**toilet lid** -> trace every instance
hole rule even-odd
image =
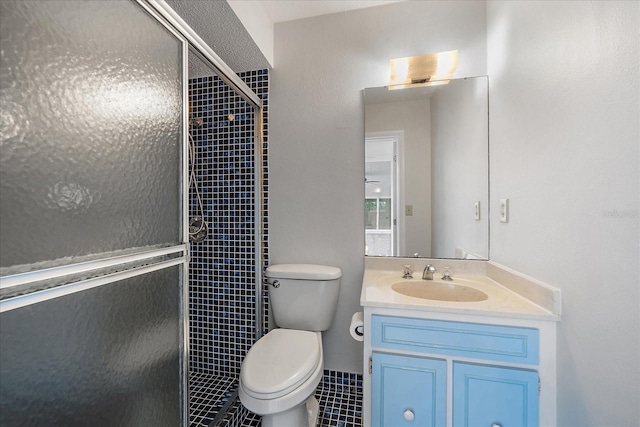
[[[242,364],[241,373],[241,380],[244,390],[249,394],[258,398],[275,398],[285,395],[296,388],[310,377],[319,363],[321,351],[319,337],[317,332],[286,329],[274,329],[257,341],[249,351]]]
[[[287,279],[313,280],[320,281],[333,280],[341,277],[341,272],[340,268],[329,266],[310,264],[276,264],[268,267],[265,272],[265,275],[270,278]]]

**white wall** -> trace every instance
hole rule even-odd
[[[269,218],[271,263],[308,262],[339,266],[343,272],[337,315],[332,329],[324,334],[325,368],[354,372],[362,371],[362,345],[350,338],[348,327],[352,313],[360,310],[359,297],[363,272],[364,234],[363,212],[364,136],[362,89],[388,84],[389,59],[456,49],[460,49],[460,64],[457,76],[486,75],[486,19],[484,2],[424,2],[400,3],[276,24],[274,58],[276,65],[271,76],[270,107],[270,211]]]
[[[431,256],[431,176],[430,171],[431,157],[429,100],[425,98],[403,101],[365,105],[365,133],[373,132],[404,131],[403,164],[402,170],[404,187],[403,194],[404,205],[412,205],[414,215],[406,216],[402,205],[399,214],[404,217],[404,243],[400,253],[404,256],[410,256],[416,252],[423,256]]]
[[[498,198],[510,198],[511,218],[508,224],[499,223],[494,215],[491,225],[491,259],[562,289],[563,317],[558,326],[558,418],[560,426],[639,426],[640,420],[639,217],[639,97],[639,2],[571,2],[541,1],[537,2],[490,2],[488,6],[488,68],[490,77],[491,191],[492,208],[497,210]]]
[[[226,0],[233,11],[240,20],[247,31],[272,68],[274,64],[273,58],[274,28],[273,22],[262,2],[255,0]]]
[[[444,86],[438,86],[431,100],[431,105],[432,195],[432,253],[434,257],[445,258],[454,258],[456,246],[485,259],[489,257],[488,196],[488,111],[487,80],[485,76],[472,79],[457,79]],[[480,201],[480,220],[475,220],[474,202]]]

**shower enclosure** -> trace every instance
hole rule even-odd
[[[190,386],[213,377],[231,378],[220,409],[233,405],[234,374],[238,360],[261,333],[264,321],[262,270],[263,257],[262,210],[262,100],[212,52],[208,46],[162,1],[87,2],[3,0],[0,7],[0,425],[161,426],[189,425]],[[210,86],[225,87],[227,100],[219,99],[230,125],[194,100],[195,81],[188,78],[189,57],[196,57],[212,70]],[[204,198],[201,210],[189,195],[189,130],[194,137],[195,159],[192,166],[202,194],[223,196]],[[209,231],[202,243],[189,243],[189,207],[208,222]],[[221,159],[207,153],[217,148],[223,135],[229,143]],[[236,312],[228,292],[243,296],[248,301]],[[240,324],[243,329],[224,340],[224,325]],[[196,113],[202,120],[197,130],[188,120]],[[217,408],[211,402],[207,415]],[[221,131],[212,132],[214,121]]]
[[[263,300],[256,293],[262,259],[266,260],[266,235],[260,236],[262,210],[266,210],[266,188],[262,188],[260,174],[266,172],[266,126],[262,118],[266,118],[268,87],[268,70],[243,72],[238,75],[261,99],[263,115],[233,89],[198,55],[192,54],[189,59],[189,135],[193,154],[190,166],[193,176],[190,191],[190,216],[193,223],[189,282],[190,320],[189,366],[190,382],[190,426],[228,425],[246,415],[236,401],[241,361],[266,326],[266,294]],[[205,237],[197,232],[198,228],[209,229]],[[262,147],[254,143],[257,136],[263,143]],[[265,163],[263,170],[258,163]]]

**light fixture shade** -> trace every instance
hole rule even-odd
[[[438,85],[439,84],[447,84],[453,75],[458,65],[458,50],[449,51],[402,58],[390,59],[390,84],[389,89],[400,89],[408,87]]]

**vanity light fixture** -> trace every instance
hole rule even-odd
[[[449,82],[458,66],[458,50],[427,54],[409,57],[392,59],[390,61],[390,81],[389,90],[403,89],[411,87],[430,86],[445,84]]]

